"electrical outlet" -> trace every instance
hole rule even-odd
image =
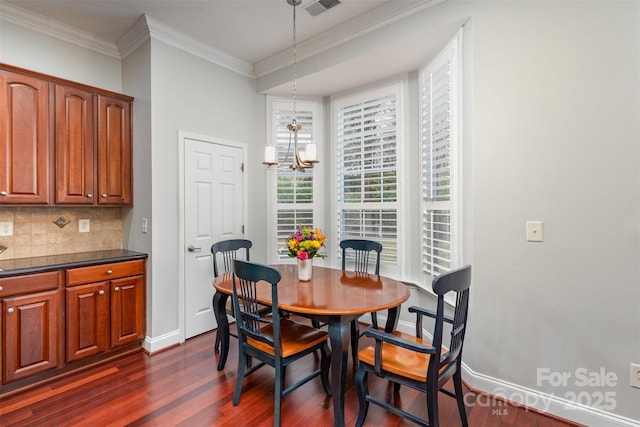
[[[142,233],[147,233],[148,231],[148,219],[146,218],[142,218],[142,222],[141,226],[142,230]]]
[[[88,219],[81,219],[78,221],[79,227],[79,232],[81,233],[85,233],[90,232],[90,220]]]
[[[631,387],[640,388],[640,364],[636,364],[632,363],[630,365],[630,383]]]
[[[543,234],[543,225],[542,221],[526,221],[526,235],[527,241],[532,242],[543,242],[544,239]]]
[[[13,222],[0,222],[0,236],[12,236],[13,234]]]

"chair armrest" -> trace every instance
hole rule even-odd
[[[365,335],[375,339],[374,360],[374,372],[379,376],[383,377],[382,368],[383,361],[382,348],[382,342],[395,346],[420,353],[431,354],[435,354],[436,350],[434,346],[421,344],[405,339],[386,332],[371,328],[370,328],[365,331]]]
[[[430,310],[424,309],[420,307],[414,306],[412,306],[408,309],[410,313],[415,313],[419,316],[425,316],[430,317],[435,319],[437,315],[436,314],[436,313]],[[443,317],[443,321],[453,324],[453,318],[449,316],[445,315]]]
[[[369,328],[365,331],[365,336],[376,339],[376,348],[383,342],[398,346],[403,348],[421,353],[431,354],[435,354],[435,346],[420,344],[397,336],[377,329]]]

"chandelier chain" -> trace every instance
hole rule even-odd
[[[296,97],[297,93],[296,92],[297,87],[296,76],[296,55],[297,51],[296,46],[296,5],[297,1],[295,0],[293,2],[293,40],[292,44],[293,62],[293,123],[296,124]]]

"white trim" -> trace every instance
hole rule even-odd
[[[298,61],[300,61],[340,45],[409,16],[427,9],[441,3],[446,0],[412,0],[410,1],[389,1],[382,5],[349,21],[335,27],[330,30],[297,44],[296,48]],[[291,65],[291,58],[290,47],[269,57],[254,63],[255,77],[261,77],[285,67]]]
[[[180,338],[184,335],[180,330],[175,330],[154,338],[146,336],[143,344],[143,348],[149,353],[153,354],[153,353],[173,346],[184,342],[184,338]]]
[[[165,43],[227,69],[248,77],[254,77],[253,65],[247,61],[242,60],[213,47],[201,42],[147,16],[145,16],[151,38]]]
[[[561,397],[535,390],[475,372],[463,363],[463,380],[472,388],[507,400],[516,405],[521,405],[571,421],[590,426],[625,427],[638,427],[638,421],[586,406],[577,404]]]
[[[185,220],[186,216],[185,195],[186,192],[184,176],[185,170],[185,139],[191,139],[207,143],[222,145],[241,149],[245,166],[248,164],[247,160],[248,144],[207,136],[200,134],[182,130],[178,130],[178,225],[179,229],[178,244],[178,322],[180,342],[184,342],[186,338],[185,299],[186,288],[185,281],[185,276],[186,272],[185,265]],[[245,176],[243,180],[243,224],[245,224],[244,236],[250,236],[248,224],[248,181]]]
[[[115,43],[91,33],[75,28],[61,22],[27,10],[6,2],[0,2],[0,21],[8,22],[48,36],[54,38],[97,52],[110,57],[121,59],[120,55]]]

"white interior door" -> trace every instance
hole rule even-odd
[[[213,277],[212,256],[209,248],[216,241],[243,237],[244,199],[243,169],[244,149],[238,147],[192,138],[185,138],[184,145],[184,193],[185,269],[185,339],[212,330],[217,326],[212,308],[212,300],[214,289],[212,285]]]

